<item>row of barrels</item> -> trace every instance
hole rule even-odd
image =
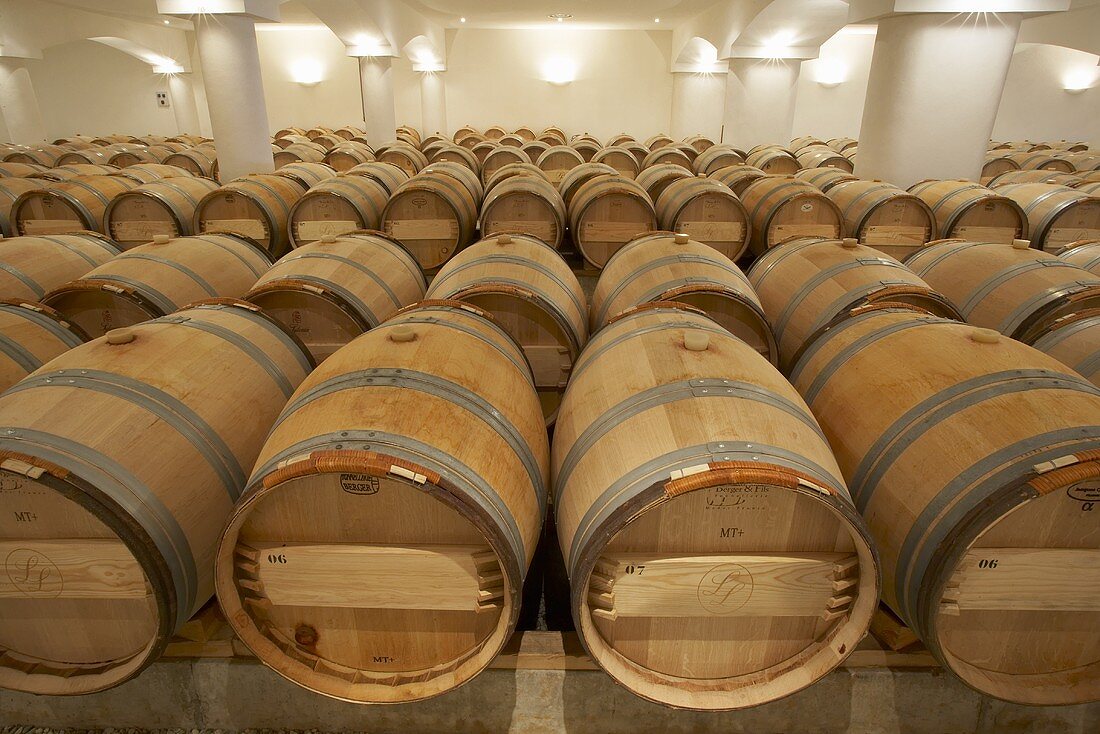
[[[135,674],[162,649],[169,634],[215,590],[232,626],[265,663],[302,686],[350,701],[408,701],[447,691],[483,669],[509,637],[551,489],[577,627],[590,654],[618,681],[645,698],[692,709],[744,708],[786,695],[828,674],[864,635],[880,592],[948,667],[981,692],[1026,703],[1072,703],[1097,698],[1094,567],[1098,548],[1088,519],[1097,476],[1097,389],[1062,364],[1012,339],[955,321],[962,316],[1019,338],[1053,334],[1068,318],[1096,307],[1100,278],[1068,262],[1100,247],[1081,244],[1060,259],[1020,244],[941,242],[912,255],[913,269],[856,241],[804,237],[771,249],[745,277],[727,257],[685,236],[666,234],[627,244],[604,270],[590,308],[557,253],[536,238],[503,236],[470,247],[442,269],[419,307],[378,311],[391,317],[335,351],[307,377],[314,356],[272,310],[221,300],[115,331],[59,357],[0,396],[0,415],[9,427],[0,471],[27,491],[26,510],[56,528],[0,520],[17,562],[57,572],[0,596],[14,621],[0,630],[0,685],[50,694],[100,690]],[[424,293],[418,270],[393,242],[370,234],[328,239],[289,254],[284,276],[316,285],[305,269],[354,262],[385,280],[403,267],[411,301]],[[555,321],[546,304],[553,301],[582,346],[566,371],[521,333]],[[568,376],[550,448],[536,374],[551,367]],[[119,262],[199,244],[179,239],[117,256]],[[362,278],[346,290],[382,293],[378,280]],[[355,245],[389,253],[386,263],[348,249]]]
[[[1052,151],[1079,152],[1086,152],[1093,149],[1089,142],[1081,141],[1070,141],[1062,139],[1057,141],[1035,142],[1025,140],[1021,141],[989,141],[987,148],[991,150],[1015,150],[1024,152],[1045,150]]]
[[[1047,151],[1031,152],[1022,151],[1010,152],[996,150],[987,152],[980,177],[981,183],[986,184],[1004,175],[1026,173],[1034,176],[1039,173],[1048,174],[1057,174],[1064,177],[1050,179],[1057,181],[1071,181],[1079,179],[1087,181],[1100,181],[1100,153]]]

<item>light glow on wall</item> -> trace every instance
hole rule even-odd
[[[848,67],[839,60],[819,58],[814,64],[816,69],[815,78],[820,85],[829,88],[833,88],[846,81],[848,73]]]
[[[292,64],[290,68],[291,78],[296,82],[304,86],[314,86],[323,80],[323,68],[319,61],[312,59],[299,59]]]
[[[570,83],[576,78],[577,70],[577,64],[574,60],[564,57],[559,56],[546,59],[542,64],[541,69],[543,79],[553,85],[565,85]]]
[[[1098,68],[1081,67],[1077,67],[1066,72],[1063,78],[1063,86],[1066,91],[1072,93],[1080,93],[1090,88],[1095,84],[1098,74]]]
[[[790,31],[783,31],[776,34],[765,41],[762,45],[763,56],[766,58],[783,58],[791,55],[791,48],[795,40],[795,34]]]

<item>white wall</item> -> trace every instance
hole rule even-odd
[[[98,135],[115,133],[173,135],[177,133],[173,109],[157,107],[155,94],[159,91],[168,92],[164,76],[153,74],[149,65],[122,52],[92,41],[77,41],[46,49],[41,60],[27,62],[48,135],[51,140],[76,133]]]
[[[481,128],[496,124],[512,129],[521,125],[533,126],[537,130],[554,123],[571,133],[588,132],[602,139],[623,131],[641,139],[669,129],[673,78],[670,72],[671,32],[623,31],[600,31],[550,28],[539,30],[470,30],[448,31],[447,82],[448,124],[453,128],[466,124]],[[565,86],[555,86],[544,80],[547,64],[556,59],[575,65],[575,80]],[[404,81],[395,77],[395,83],[404,86]]]
[[[1020,44],[1011,63],[992,138],[999,140],[1084,140],[1100,146],[1100,84],[1079,94],[1069,94],[1064,89],[1067,75],[1083,73],[1092,74],[1095,80],[1098,72],[1096,55],[1057,46]]]
[[[838,137],[858,137],[863,111],[875,38],[874,34],[841,31],[821,46],[819,58],[802,62],[798,83],[792,136],[814,135],[827,139]],[[841,83],[833,88],[826,88],[819,83],[818,79],[840,79]]]
[[[288,30],[275,26],[259,26],[256,34],[270,128],[272,132],[287,126],[311,127],[318,125],[334,127],[363,122],[358,59],[347,56],[344,44],[327,28],[295,28]],[[303,66],[317,66],[322,80],[315,86],[308,87],[295,82],[295,76]]]

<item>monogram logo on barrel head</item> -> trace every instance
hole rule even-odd
[[[717,565],[704,574],[698,586],[697,593],[699,602],[704,609],[714,614],[729,614],[741,608],[747,603],[753,592],[753,579],[751,573],[744,567],[738,564],[729,563]]]
[[[59,596],[63,588],[63,580],[60,572],[56,565],[40,552],[25,548],[20,548],[9,553],[5,561],[5,570],[10,581],[16,588],[28,597],[41,597],[50,598]]]

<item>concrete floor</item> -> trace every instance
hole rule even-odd
[[[1016,706],[978,695],[940,670],[840,669],[808,689],[786,699],[742,712],[708,713],[677,711],[646,702],[621,688],[600,671],[489,670],[461,688],[426,702],[393,706],[358,706],[316,695],[286,681],[256,661],[237,659],[164,659],[127,684],[103,693],[75,698],[50,698],[0,691],[0,734],[57,731],[276,731],[369,732],[373,734],[486,734],[500,732],[519,734],[718,734],[858,733],[863,734],[967,734],[1038,733],[1095,734],[1100,731],[1100,704],[1046,708]]]

